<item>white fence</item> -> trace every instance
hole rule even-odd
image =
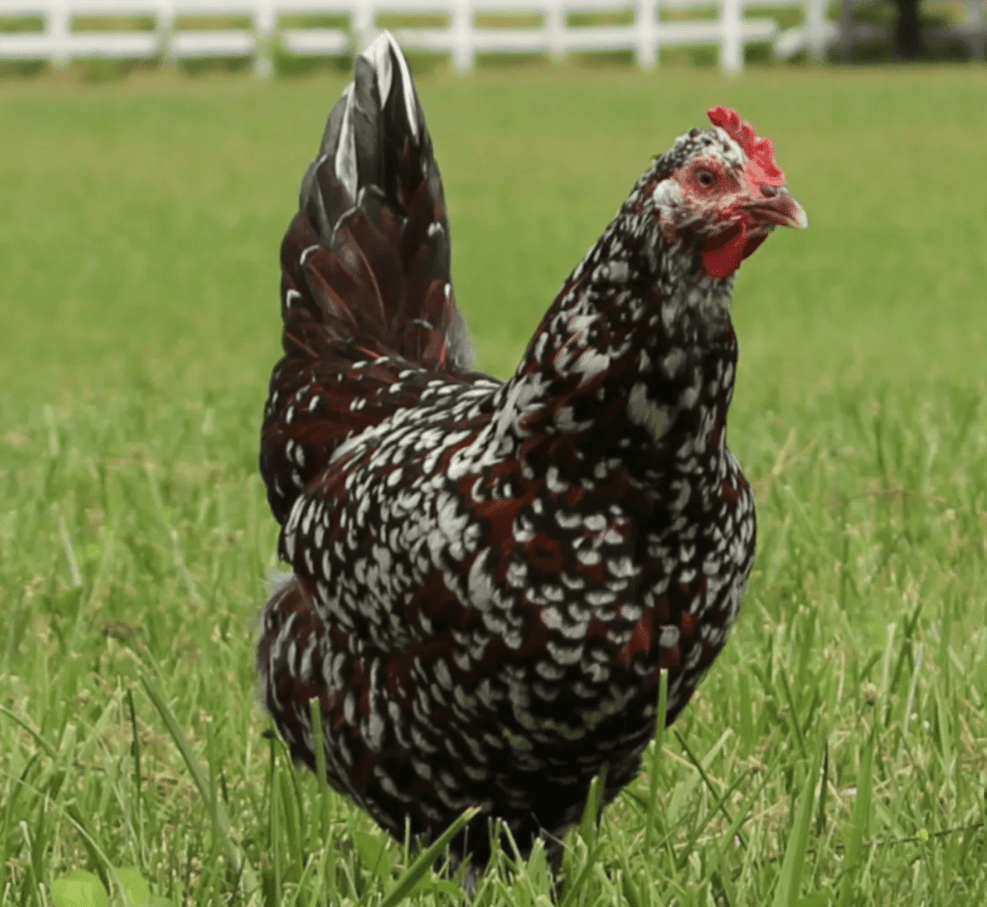
[[[443,24],[393,29],[404,47],[449,53],[456,71],[470,71],[479,53],[544,53],[556,59],[573,52],[631,51],[642,68],[656,67],[663,47],[716,46],[722,70],[732,73],[742,70],[746,43],[771,43],[777,55],[787,57],[803,50],[818,59],[831,44],[848,36],[826,18],[827,0],[0,0],[0,60],[44,60],[61,67],[78,58],[122,58],[126,59],[251,58],[259,75],[271,74],[274,49],[301,56],[335,56],[359,50],[375,36],[382,15],[433,16]],[[748,17],[747,6],[799,9],[802,24],[782,32],[772,16]],[[972,36],[971,52],[982,46],[984,0],[967,0],[969,13],[963,36]],[[628,24],[573,25],[570,15],[623,13]],[[337,17],[339,27],[304,27],[304,17]],[[12,31],[2,26],[21,20],[39,23],[34,31]],[[715,18],[685,19],[676,15],[682,11],[705,11]],[[119,30],[120,22],[131,24],[130,30]],[[152,24],[142,29],[135,20]]]
[[[815,45],[809,48],[810,30],[800,27],[789,29],[779,35],[774,47],[776,56],[787,58],[807,49],[820,53],[837,44],[844,60],[853,58],[855,45],[863,43],[893,44],[895,29],[891,26],[879,26],[854,20],[858,0],[840,0],[840,22],[821,20],[810,32]],[[972,60],[983,60],[987,51],[987,18],[985,14],[985,0],[965,0],[963,22],[953,26],[940,26],[922,25],[921,30],[923,42],[959,42],[965,45]]]
[[[744,6],[801,8],[803,43],[812,51],[821,52],[825,36],[825,0],[0,0],[0,24],[18,19],[38,22],[40,31],[0,31],[0,60],[46,60],[58,67],[78,58],[173,59],[230,57],[251,58],[259,75],[270,74],[275,47],[299,56],[334,56],[360,49],[374,37],[381,15],[439,16],[444,24],[393,29],[404,47],[449,53],[456,71],[470,71],[478,53],[545,53],[556,59],[572,52],[630,50],[641,67],[655,67],[663,47],[718,46],[721,68],[732,73],[742,69],[744,45],[754,42],[776,43],[781,34],[773,17],[748,17]],[[570,14],[624,13],[629,24],[570,25]],[[335,16],[346,22],[337,28],[303,27],[296,17]],[[663,11],[706,10],[716,18],[669,21]],[[153,27],[118,30],[119,22],[139,19],[151,22]],[[190,27],[189,19],[208,20],[208,28]],[[217,27],[216,19],[229,20],[231,27]]]

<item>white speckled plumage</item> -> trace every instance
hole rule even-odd
[[[277,584],[262,616],[258,663],[262,698],[297,759],[314,767],[307,700],[320,700],[330,782],[393,833],[435,837],[466,805],[481,805],[484,813],[454,847],[478,867],[488,858],[487,817],[502,817],[523,849],[544,831],[555,842],[581,813],[589,781],[607,765],[607,800],[632,779],[654,728],[659,669],[670,671],[669,722],[682,710],[721,647],[738,610],[755,551],[754,497],[725,441],[737,350],[730,314],[732,272],[777,223],[805,220],[777,180],[761,193],[740,131],[730,125],[689,131],[647,169],[609,227],[564,284],[512,378],[503,383],[470,370],[472,347],[452,290],[445,202],[430,140],[406,62],[386,33],[357,61],[355,78],[330,116],[319,154],[303,179],[300,209],[282,244],[283,358],[273,370],[262,438],[261,466],[293,579]],[[706,185],[707,173],[721,181],[716,193]]]

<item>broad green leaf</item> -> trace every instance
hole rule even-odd
[[[98,876],[85,870],[74,870],[70,875],[53,881],[51,893],[55,907],[108,907],[108,896],[106,890]]]
[[[352,836],[356,847],[366,868],[376,875],[386,878],[390,878],[391,872],[392,860],[387,848],[387,841],[382,835],[365,832],[354,832]]]
[[[143,905],[148,899],[150,895],[148,884],[138,869],[134,868],[122,868],[117,870],[117,874],[126,891],[129,898],[136,905]]]

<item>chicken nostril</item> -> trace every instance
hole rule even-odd
[[[764,196],[769,198],[776,197],[779,192],[779,187],[772,185],[761,185],[761,191]]]

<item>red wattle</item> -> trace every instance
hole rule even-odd
[[[745,225],[738,225],[710,239],[704,247],[702,252],[704,269],[711,277],[721,279],[731,276],[739,267],[742,259],[747,254],[746,249],[748,242],[748,231]]]

